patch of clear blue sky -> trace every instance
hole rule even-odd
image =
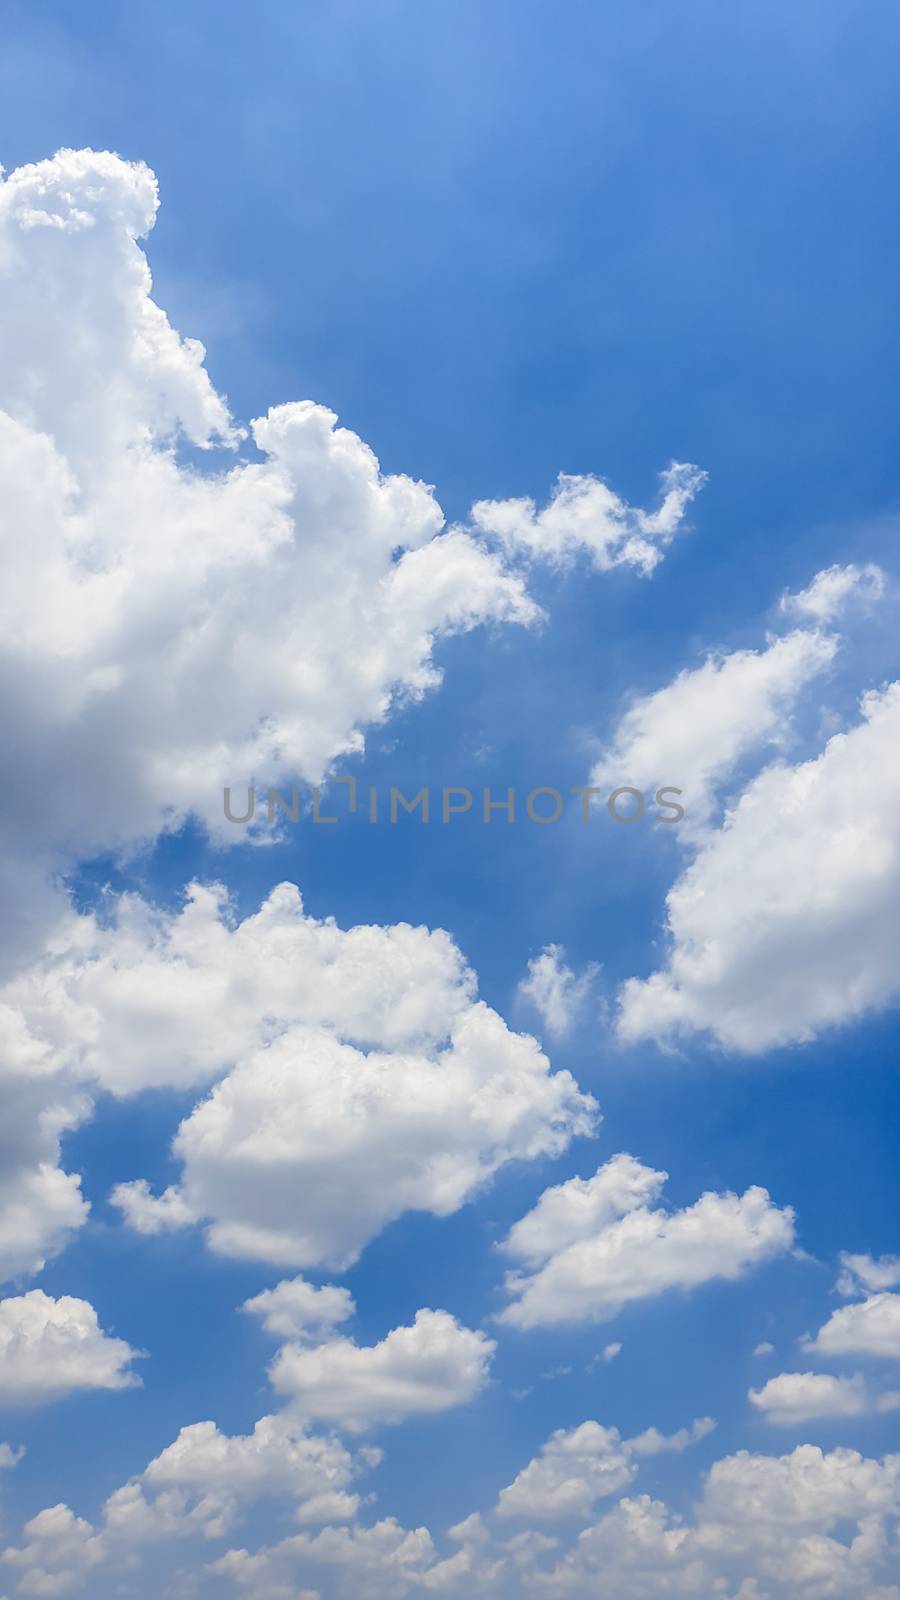
[[[896,540],[900,110],[895,93],[900,14],[891,3],[652,0],[628,6],[597,0],[433,0],[423,3],[47,4],[6,4],[0,52],[0,159],[8,168],[66,145],[109,147],[154,166],[164,205],[149,247],[158,298],[181,331],[205,340],[211,374],[243,420],[275,402],[308,396],[331,405],[395,469],[433,481],[451,517],[482,495],[545,494],[558,470],[599,472],[632,500],[646,500],[671,457],[697,461],[712,475],[685,535],[651,584],[627,576],[540,582],[552,619],[540,635],[458,640],[445,651],[447,687],[374,738],[367,771],[376,781],[465,781],[486,746],[485,782],[577,782],[627,690],[657,686],[708,644],[757,643],[772,600],[832,559],[891,559]],[[897,1248],[896,1023],[890,1018],[751,1069],[692,1048],[686,1059],[612,1055],[590,1024],[554,1055],[597,1092],[607,1116],[598,1141],[554,1165],[505,1175],[485,1200],[446,1222],[408,1218],[373,1244],[351,1277],[367,1339],[431,1302],[476,1322],[495,1307],[499,1267],[489,1243],[549,1182],[625,1148],[672,1171],[672,1198],[686,1204],[704,1188],[763,1183],[798,1209],[804,1245],[825,1259],[841,1248]],[[214,856],[189,832],[128,872],[150,892],[171,900],[191,872],[223,874],[248,910],[280,875],[297,876],[315,913],[351,920],[422,920],[449,926],[479,970],[486,997],[505,1010],[528,955],[552,938],[618,976],[648,967],[675,851],[639,829],[574,837],[572,830],[423,830],[294,834],[277,850]],[[793,1340],[828,1311],[829,1272],[790,1264],[683,1302],[656,1302],[599,1331],[503,1336],[498,1386],[472,1409],[388,1434],[379,1505],[409,1520],[451,1521],[510,1477],[550,1429],[594,1415],[625,1428],[672,1427],[710,1410],[723,1426],[691,1459],[772,1438],[744,1407],[753,1344],[770,1337],[790,1368]],[[93,1299],[106,1323],[149,1350],[144,1391],[71,1402],[3,1426],[32,1449],[7,1492],[29,1510],[65,1497],[83,1512],[194,1419],[246,1427],[261,1410],[265,1340],[233,1307],[272,1275],[207,1259],[194,1240],[129,1241],[102,1205],[110,1182],[135,1175],[169,1178],[161,1152],[183,1106],[164,1095],[102,1112],[72,1143],[98,1220],[40,1281]],[[617,1362],[588,1377],[587,1357],[612,1336],[626,1344]],[[889,1422],[853,1423],[852,1442],[884,1447]],[[659,1462],[641,1481],[670,1488],[687,1464]],[[837,1423],[816,1433],[822,1444],[851,1437]],[[542,1371],[572,1362],[573,1376],[541,1382]],[[84,875],[83,893],[112,870],[104,863]]]

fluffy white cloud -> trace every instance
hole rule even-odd
[[[121,1389],[136,1385],[140,1380],[127,1369],[137,1353],[122,1339],[110,1337],[101,1330],[95,1309],[86,1301],[66,1296],[56,1300],[37,1288],[23,1295],[0,1300],[0,1398],[5,1403],[25,1402],[32,1403],[55,1399],[76,1389]]]
[[[666,967],[645,980],[631,979],[621,990],[620,1033],[627,1041],[707,1030],[726,1048],[751,1053],[813,1038],[819,1032],[894,1001],[900,992],[900,976],[895,929],[900,882],[900,682],[863,699],[863,720],[849,732],[833,737],[818,758],[797,765],[771,766],[750,783],[720,829],[712,833],[666,898],[670,950]]]
[[[205,1083],[232,1069],[183,1124],[175,1146],[184,1166],[183,1182],[156,1198],[142,1180],[117,1186],[111,1198],[135,1228],[147,1234],[209,1218],[211,1244],[220,1251],[296,1267],[349,1262],[379,1229],[409,1208],[449,1215],[506,1162],[562,1152],[573,1135],[593,1130],[597,1107],[566,1072],[555,1074],[531,1037],[511,1033],[499,1016],[476,1000],[476,979],[447,933],[403,925],[341,928],[305,915],[298,889],[285,883],[274,890],[257,913],[236,922],[222,889],[193,886],[179,914],[157,913],[136,896],[123,896],[108,923],[73,915],[41,962],[7,984],[3,993],[26,1053],[69,1079],[95,1082],[120,1094],[152,1086]]]
[[[900,1257],[893,1255],[874,1258],[868,1254],[856,1254],[842,1252],[840,1258],[842,1269],[836,1286],[839,1293],[848,1297],[864,1292],[876,1292],[893,1288],[900,1283]]]
[[[900,1295],[885,1292],[874,1295],[861,1302],[843,1307],[835,1311],[813,1339],[806,1341],[806,1348],[826,1356],[848,1355],[868,1355],[900,1359]]]
[[[782,610],[811,620],[820,625],[830,623],[842,612],[851,600],[869,604],[883,597],[885,586],[885,574],[874,562],[859,566],[853,563],[844,566],[834,565],[817,573],[811,582],[803,591],[785,593],[781,601]]]
[[[351,1486],[360,1472],[377,1461],[379,1452],[371,1450],[356,1458],[335,1438],[309,1434],[297,1420],[288,1416],[266,1416],[258,1421],[251,1435],[227,1436],[209,1421],[182,1428],[176,1440],[148,1465],[142,1475],[115,1492],[104,1506],[106,1533],[130,1544],[199,1532],[207,1539],[218,1538],[230,1528],[238,1512],[263,1497],[293,1501],[295,1518],[303,1523],[338,1521],[355,1516],[361,1502]]]
[[[272,1289],[263,1291],[245,1302],[242,1309],[261,1318],[265,1329],[278,1337],[306,1342],[318,1342],[331,1333],[334,1328],[354,1315],[356,1306],[348,1289],[334,1285],[314,1286],[300,1276],[279,1283]]]
[[[174,1145],[184,1167],[183,1190],[191,1211],[209,1219],[208,1242],[219,1253],[299,1267],[325,1264],[341,1269],[352,1263],[368,1240],[406,1210],[424,1210],[443,1217],[458,1209],[506,1162],[564,1150],[572,1134],[591,1130],[593,1107],[566,1073],[550,1074],[547,1061],[530,1038],[510,1034],[500,1018],[479,1003],[455,1023],[448,1046],[434,1054],[362,1052],[319,1030],[295,1027],[236,1067],[183,1122]]]
[[[500,1494],[496,1509],[497,1516],[534,1519],[550,1522],[591,1516],[598,1500],[616,1493],[631,1483],[638,1470],[637,1458],[667,1451],[681,1452],[691,1443],[706,1436],[714,1426],[710,1419],[703,1419],[669,1437],[652,1428],[634,1439],[623,1439],[617,1429],[604,1427],[592,1420],[570,1430],[557,1429],[535,1457]]]
[[[565,480],[536,524],[540,534],[487,545],[520,502],[482,503],[472,529],[448,528],[430,487],[403,475],[383,475],[371,450],[325,408],[308,401],[279,405],[252,423],[253,457],[206,373],[202,345],[179,335],[153,300],[149,266],[139,242],[153,227],[159,197],[152,172],[109,153],[66,150],[0,178],[0,580],[4,656],[0,676],[10,777],[0,798],[8,886],[15,884],[19,854],[44,854],[43,866],[146,837],[192,813],[221,828],[221,785],[291,774],[316,779],[343,753],[362,749],[365,729],[439,683],[435,641],[486,622],[530,623],[539,615],[509,557],[587,543],[602,567],[627,562],[649,571],[674,532],[703,475],[681,466],[665,474],[665,499],[655,514],[630,509],[595,478]],[[179,459],[184,441],[209,453],[205,471]]]
[[[678,787],[686,814],[678,829],[682,838],[686,828],[691,836],[708,821],[717,788],[747,753],[783,740],[788,712],[802,689],[832,663],[838,639],[818,632],[800,630],[770,641],[763,651],[744,650],[709,656],[700,667],[681,671],[666,687],[636,700],[622,718],[611,743],[591,772],[590,784],[605,792],[623,784],[651,793],[664,784]]]
[[[53,1597],[81,1587],[90,1571],[104,1558],[105,1550],[102,1538],[97,1536],[89,1523],[75,1516],[67,1506],[60,1504],[42,1511],[24,1526],[24,1545],[7,1547],[0,1555],[1,1562],[18,1573],[17,1592],[23,1595]]]
[[[295,1600],[297,1570],[325,1570],[329,1592],[375,1600],[392,1600],[428,1584],[428,1575],[435,1565],[435,1549],[427,1529],[406,1530],[393,1518],[386,1518],[370,1527],[327,1528],[315,1535],[299,1534],[252,1554],[244,1549],[231,1551],[209,1567],[212,1575],[228,1577],[257,1600]],[[318,1591],[303,1591],[296,1600],[318,1600]]]
[[[110,1203],[121,1211],[128,1225],[135,1231],[146,1236],[153,1236],[188,1226],[197,1220],[181,1193],[175,1186],[171,1186],[159,1196],[154,1196],[146,1180],[136,1180],[117,1184],[109,1194]]]
[[[789,1426],[815,1418],[860,1416],[872,1411],[881,1412],[900,1408],[900,1393],[870,1394],[863,1376],[844,1377],[806,1372],[802,1373],[784,1373],[772,1378],[759,1390],[749,1390],[749,1400],[771,1423]]]
[[[526,977],[520,982],[518,992],[534,1006],[548,1032],[557,1038],[565,1035],[573,1025],[582,1009],[600,969],[596,963],[591,963],[578,975],[566,964],[564,948],[556,943],[545,947],[538,956],[529,961]]]
[[[307,1418],[331,1421],[355,1432],[379,1422],[398,1422],[409,1416],[438,1412],[470,1401],[486,1383],[495,1344],[482,1333],[464,1327],[446,1311],[419,1310],[412,1325],[394,1329],[375,1346],[363,1347],[346,1338],[334,1338],[314,1348],[294,1343],[283,1346],[271,1364],[270,1375],[274,1388],[288,1398],[293,1411]]]
[[[706,482],[706,474],[691,464],[673,463],[661,476],[662,500],[654,513],[631,507],[595,476],[561,474],[548,504],[539,511],[531,498],[477,502],[472,509],[472,520],[477,529],[499,539],[507,549],[558,564],[572,562],[579,554],[586,554],[596,569],[605,570],[620,566],[634,566],[642,575],[650,574],[662,558],[665,547],[680,529],[687,507]]]
[[[19,1464],[25,1453],[24,1446],[15,1449],[6,1442],[0,1444],[0,1470],[12,1470]]]
[[[32,1052],[58,1069],[123,1095],[145,1087],[184,1086],[209,1081],[296,1022],[333,1031],[340,1039],[389,1049],[430,1048],[447,1037],[454,1021],[470,1008],[477,982],[448,933],[406,925],[339,928],[332,919],[320,920],[305,914],[299,889],[286,882],[273,889],[257,913],[236,922],[222,886],[191,884],[178,914],[158,912],[137,895],[121,895],[104,924],[90,915],[68,918],[42,959],[4,987],[2,994]]]
[[[693,1205],[673,1213],[652,1205],[668,1175],[642,1167],[630,1156],[618,1155],[588,1180],[573,1179],[545,1192],[534,1209],[512,1228],[502,1248],[527,1268],[510,1273],[505,1284],[513,1302],[499,1315],[501,1321],[524,1328],[585,1320],[602,1321],[613,1317],[625,1304],[673,1289],[688,1289],[717,1278],[734,1279],[792,1247],[794,1235],[793,1211],[776,1207],[765,1190],[754,1186],[742,1195],[706,1193]]]

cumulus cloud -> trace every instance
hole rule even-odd
[[[780,603],[782,610],[790,614],[799,615],[820,625],[831,623],[852,600],[869,604],[882,598],[885,590],[885,576],[881,568],[872,562],[861,566],[852,563],[844,566],[836,564],[817,573],[809,585],[801,591],[785,593]]]
[[[526,1595],[591,1596],[601,1600],[658,1600],[659,1595],[747,1600],[897,1600],[892,1524],[900,1510],[900,1456],[869,1460],[850,1450],[822,1451],[808,1444],[781,1458],[742,1452],[717,1462],[707,1474],[703,1496],[691,1515],[678,1516],[644,1494],[625,1498],[597,1520],[578,1527],[628,1465],[615,1460],[622,1446],[591,1426],[555,1436],[517,1480],[519,1530],[509,1537],[511,1514],[489,1519],[474,1513],[449,1531],[457,1552],[442,1559],[427,1529],[407,1530],[389,1518],[371,1528],[324,1529],[321,1534],[296,1536],[254,1552],[233,1549],[210,1569],[256,1597],[285,1596],[324,1573],[327,1594],[388,1597],[433,1593],[495,1596],[500,1600]],[[530,1524],[544,1519],[545,1494],[558,1498],[559,1511],[553,1536]],[[570,1510],[577,1534],[571,1539],[565,1526]]]
[[[409,1416],[439,1412],[470,1401],[484,1386],[496,1346],[484,1333],[467,1329],[446,1311],[419,1310],[412,1325],[391,1330],[376,1346],[363,1347],[346,1338],[334,1338],[314,1347],[297,1344],[284,1345],[269,1368],[273,1387],[289,1400],[292,1411],[307,1418],[330,1421],[352,1431],[360,1431],[378,1422],[398,1422]]]
[[[523,1518],[549,1522],[590,1517],[598,1501],[627,1487],[638,1473],[638,1458],[668,1451],[679,1453],[692,1443],[706,1436],[714,1426],[711,1419],[703,1419],[669,1437],[652,1428],[634,1439],[623,1439],[616,1428],[607,1428],[592,1420],[570,1430],[556,1430],[537,1455],[500,1494],[495,1513],[502,1518]]]
[[[104,1531],[122,1542],[137,1543],[197,1533],[210,1540],[227,1533],[239,1512],[264,1497],[293,1502],[295,1519],[305,1524],[341,1521],[358,1513],[361,1498],[351,1488],[358,1475],[380,1458],[373,1449],[354,1457],[336,1438],[307,1433],[302,1423],[289,1416],[265,1416],[257,1422],[251,1434],[228,1436],[209,1420],[182,1428],[176,1440],[151,1461],[142,1474],[115,1492],[104,1505]]]
[[[624,1039],[669,1038],[697,1031],[709,1032],[723,1047],[749,1054],[809,1040],[821,1032],[894,1002],[900,992],[895,923],[900,884],[900,682],[864,696],[861,721],[848,732],[834,736],[817,758],[799,764],[770,766],[750,783],[720,829],[713,831],[667,896],[668,961],[647,979],[629,979],[620,993],[619,1032]]]
[[[597,1107],[566,1072],[554,1073],[533,1039],[510,1032],[500,1017],[476,998],[476,978],[447,933],[408,926],[342,928],[306,915],[297,887],[285,883],[272,891],[259,911],[238,922],[222,889],[192,886],[179,913],[156,912],[137,896],[122,896],[108,921],[73,916],[43,960],[7,984],[3,993],[23,1044],[47,1069],[124,1094],[151,1086],[218,1083],[181,1126],[175,1146],[184,1168],[182,1182],[156,1197],[142,1179],[116,1186],[111,1199],[135,1229],[148,1234],[208,1219],[212,1246],[221,1252],[293,1267],[348,1263],[380,1228],[409,1208],[449,1215],[507,1162],[561,1153],[574,1135],[593,1131]]]
[[[707,475],[694,465],[674,462],[661,476],[662,501],[656,511],[650,512],[631,507],[595,476],[561,474],[548,504],[539,511],[531,498],[479,501],[472,508],[472,523],[483,533],[494,536],[511,552],[525,552],[528,556],[563,566],[584,553],[598,571],[630,565],[646,577],[661,561],[664,549],[681,527],[688,506],[705,484]]]
[[[76,1517],[66,1505],[60,1504],[44,1510],[24,1525],[24,1543],[19,1546],[8,1546],[0,1555],[0,1561],[18,1574],[17,1591],[24,1595],[52,1597],[65,1594],[82,1586],[87,1576],[105,1556],[103,1541],[86,1521]]]
[[[681,466],[665,474],[663,505],[653,514],[631,509],[595,478],[566,479],[537,521],[539,537],[494,538],[518,502],[484,502],[469,527],[448,528],[431,488],[403,474],[384,475],[372,451],[326,408],[307,400],[276,406],[249,425],[254,451],[209,380],[200,343],[180,336],[153,298],[149,265],[139,242],[152,229],[159,200],[149,168],[103,152],[65,150],[0,178],[0,473],[3,660],[0,675],[9,775],[1,800],[7,887],[16,884],[22,844],[44,867],[153,836],[191,813],[219,828],[222,783],[322,776],[338,756],[363,748],[365,730],[441,681],[433,650],[441,638],[487,623],[531,624],[539,615],[515,557],[586,543],[602,567],[626,562],[649,571],[674,533],[703,475]],[[206,452],[205,470],[182,460],[184,442]]]
[[[555,1037],[562,1037],[570,1030],[583,1008],[600,969],[597,963],[591,963],[578,975],[566,964],[564,947],[555,943],[545,947],[538,956],[529,961],[526,976],[518,986],[518,993],[531,1003],[539,1015],[547,1031]]]
[[[536,1207],[512,1228],[502,1248],[524,1266],[507,1275],[506,1288],[513,1301],[500,1315],[501,1321],[523,1328],[569,1322],[609,1320],[627,1303],[675,1289],[688,1289],[718,1278],[732,1280],[789,1249],[794,1239],[793,1211],[776,1207],[765,1189],[753,1187],[740,1196],[730,1193],[707,1193],[691,1206],[675,1212],[652,1206],[668,1175],[642,1166],[627,1154],[614,1157],[589,1180],[575,1178],[544,1192]]]
[[[327,1336],[340,1324],[353,1316],[356,1308],[349,1290],[334,1285],[314,1286],[301,1276],[284,1281],[244,1302],[242,1310],[261,1318],[266,1331],[283,1338],[315,1343]]]
[[[835,1311],[813,1339],[805,1341],[805,1348],[825,1356],[852,1355],[876,1356],[896,1359],[900,1358],[900,1295],[885,1292],[870,1297],[861,1302],[843,1307]]]
[[[95,1309],[86,1301],[66,1296],[55,1299],[37,1288],[23,1295],[0,1300],[0,1399],[7,1404],[19,1402],[31,1403],[48,1401],[78,1389],[120,1389],[135,1386],[140,1380],[128,1369],[137,1354],[124,1340],[106,1335],[100,1327]]]
[[[197,1220],[181,1193],[175,1186],[171,1186],[159,1196],[154,1196],[146,1180],[136,1180],[117,1184],[109,1194],[110,1203],[120,1211],[128,1225],[135,1231],[146,1236],[153,1236],[188,1226]]]
[[[591,771],[590,784],[605,792],[619,785],[630,785],[645,793],[665,784],[680,788],[686,814],[678,834],[692,836],[709,820],[718,788],[747,754],[784,740],[788,713],[803,688],[832,663],[838,644],[837,638],[819,632],[798,630],[782,638],[771,639],[763,651],[744,650],[708,656],[700,667],[682,670],[666,687],[635,700],[622,719],[609,746]]]
[[[788,1426],[822,1417],[850,1417],[898,1409],[900,1405],[900,1393],[871,1394],[863,1376],[843,1377],[806,1372],[802,1373],[784,1373],[772,1378],[759,1390],[749,1390],[749,1400],[771,1423]]]

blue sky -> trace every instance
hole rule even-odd
[[[136,1352],[140,1387],[89,1380],[25,1398],[0,1376],[0,1438],[27,1453],[2,1479],[0,1593],[230,1594],[241,1589],[207,1567],[229,1549],[270,1550],[298,1528],[289,1480],[257,1501],[239,1484],[232,1525],[217,1540],[136,1534],[130,1565],[103,1504],[173,1443],[181,1429],[208,1419],[232,1439],[269,1413],[386,1453],[363,1482],[352,1524],[430,1528],[438,1562],[462,1548],[459,1571],[381,1569],[372,1554],[326,1562],[268,1554],[249,1580],[259,1597],[446,1592],[605,1594],[587,1558],[568,1555],[572,1532],[616,1513],[605,1499],[578,1525],[534,1524],[561,1542],[516,1570],[492,1507],[554,1433],[593,1420],[627,1439],[717,1421],[696,1443],[645,1452],[635,1486],[698,1526],[718,1516],[704,1474],[744,1450],[768,1464],[815,1446],[836,1483],[849,1484],[844,1447],[893,1472],[900,1315],[880,1355],[866,1336],[812,1355],[797,1342],[882,1294],[885,1318],[900,1311],[897,1182],[896,871],[900,783],[890,728],[860,746],[860,781],[822,765],[828,738],[859,728],[859,698],[897,677],[897,184],[896,9],[887,4],[754,5],[458,2],[164,8],[8,4],[1,24],[0,155],[7,176],[62,149],[108,151],[157,173],[162,207],[148,243],[154,298],[180,336],[202,340],[209,379],[239,425],[299,399],[330,407],[392,473],[433,485],[448,524],[468,528],[479,617],[422,624],[443,680],[406,703],[420,663],[383,669],[390,710],[379,722],[355,677],[341,694],[341,731],[365,734],[365,753],[310,756],[282,689],[295,672],[328,686],[353,658],[389,659],[417,595],[356,626],[372,599],[318,444],[296,458],[298,567],[257,597],[256,567],[216,576],[230,541],[257,538],[257,487],[233,514],[214,498],[182,526],[191,484],[268,469],[264,442],[229,445],[182,347],[139,369],[119,325],[136,312],[113,241],[133,180],[67,166],[45,180],[61,216],[74,195],[100,221],[58,228],[73,256],[46,263],[43,230],[4,211],[3,379],[0,409],[66,459],[92,540],[67,600],[59,602],[37,501],[41,481],[23,436],[0,461],[7,551],[38,549],[36,586],[12,617],[2,691],[10,716],[3,1000],[52,1059],[60,1097],[90,1096],[62,1138],[62,1171],[78,1175],[91,1213],[10,1271],[3,1295],[75,1296]],[[224,882],[239,922],[288,879],[317,921],[446,929],[476,975],[482,1000],[600,1103],[597,1132],[506,1161],[444,1216],[404,1204],[343,1270],[329,1254],[294,1265],[207,1246],[214,1200],[179,1230],[110,1202],[114,1185],[201,1186],[170,1148],[178,1127],[249,1051],[172,1082],[182,1036],[220,1026],[200,980],[183,1013],[151,979],[146,993],[89,990],[93,1019],[81,1038],[87,966],[132,959],[114,931],[129,893],[174,924],[189,880]],[[525,1329],[500,1320],[511,1261],[498,1245],[551,1187],[589,1178],[621,1151],[668,1175],[667,1210],[762,1186],[774,1219],[793,1207],[797,1233],[744,1262],[736,1239],[661,1290],[633,1246],[638,1292],[621,1308]],[[433,1307],[498,1346],[472,1393],[374,1420],[364,1435],[272,1393],[265,1374],[279,1344],[242,1303],[296,1275],[349,1288],[357,1308],[347,1336],[364,1352]],[[363,785],[571,788],[614,755],[628,784],[644,758],[626,734],[631,707],[645,707],[654,779],[688,791],[688,827],[616,826],[601,805],[585,826],[571,804],[560,824],[302,822],[261,847],[218,825],[222,785],[356,774]],[[625,1543],[607,1561],[616,1600],[667,1592],[755,1600],[830,1594],[896,1600],[899,1501],[893,1477],[881,1554],[845,1553],[873,1503],[849,1497],[790,1536],[826,1538],[825,1576],[785,1569],[781,1547],[713,1556],[698,1578],[663,1565],[636,1576]],[[709,474],[658,541],[653,572],[575,530],[565,554],[471,530],[475,502],[547,501],[559,472],[607,483],[632,531],[673,460]],[[792,632],[836,642],[825,666],[800,665],[751,702],[752,665]],[[778,1377],[803,1371],[867,1384],[864,1402],[824,1394],[780,1423]],[[570,981],[564,1029],[522,991],[529,964],[557,945]],[[662,1025],[644,989],[628,1034],[622,985],[661,972],[681,1022]],[[764,791],[785,825],[728,831],[725,810]],[[107,614],[80,582],[104,563],[137,577]],[[666,896],[689,875],[710,920],[667,924]],[[60,1503],[97,1531],[65,1538],[21,1528]],[[711,655],[716,670],[692,703],[653,701]],[[110,695],[134,685],[108,716],[68,709],[66,684]],[[509,620],[500,583],[518,583],[543,614],[525,627]],[[124,1093],[118,1076],[135,1040],[152,1057],[160,1061]],[[801,596],[829,568],[851,575],[827,607]],[[447,1542],[448,1527],[481,1512],[489,1540]],[[159,426],[156,408],[177,367],[176,429]],[[835,1296],[842,1251],[865,1257],[853,1288]],[[252,773],[241,760],[270,719],[278,733]],[[72,803],[26,804],[49,774]],[[816,786],[805,827],[796,808],[804,761]],[[290,582],[308,611],[279,633]],[[192,591],[194,552],[208,543],[210,577]],[[677,962],[708,938],[697,983]],[[164,495],[150,469],[163,458],[178,472]],[[259,999],[258,1041],[272,1047],[270,1008]],[[15,192],[37,207],[45,190],[26,175]],[[716,767],[705,817],[700,755]],[[10,1158],[10,1216],[25,1190]],[[297,1204],[318,1218],[314,1178]]]

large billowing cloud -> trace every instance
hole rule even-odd
[[[668,1175],[643,1167],[627,1154],[614,1157],[589,1180],[575,1178],[545,1192],[533,1210],[513,1227],[503,1245],[505,1252],[523,1265],[506,1278],[511,1303],[501,1314],[500,1321],[522,1328],[611,1319],[625,1304],[676,1289],[689,1289],[715,1279],[733,1280],[790,1248],[795,1234],[791,1209],[778,1209],[763,1188],[749,1188],[743,1195],[707,1193],[691,1206],[674,1212],[652,1205]]]
[[[25,835],[30,853],[63,860],[153,835],[192,812],[218,827],[222,784],[289,774],[316,779],[343,753],[362,749],[365,728],[440,681],[432,653],[437,639],[488,622],[530,623],[539,615],[524,586],[521,545],[510,553],[500,536],[510,502],[481,507],[473,529],[447,528],[431,488],[405,475],[383,475],[371,450],[326,409],[307,400],[278,406],[251,424],[252,445],[212,386],[198,342],[180,337],[152,298],[149,266],[138,242],[152,228],[159,200],[149,169],[107,153],[62,150],[53,159],[19,169],[0,182],[0,499],[4,521],[0,533],[0,690],[8,763],[0,810],[10,880]],[[675,532],[703,475],[681,466],[668,474],[664,509],[651,515],[631,509],[593,478],[571,479],[553,501],[552,524],[572,525],[575,546],[616,545],[615,559],[646,569]],[[208,452],[207,471],[183,458],[182,442]],[[523,547],[532,558],[553,553],[540,538]]]

